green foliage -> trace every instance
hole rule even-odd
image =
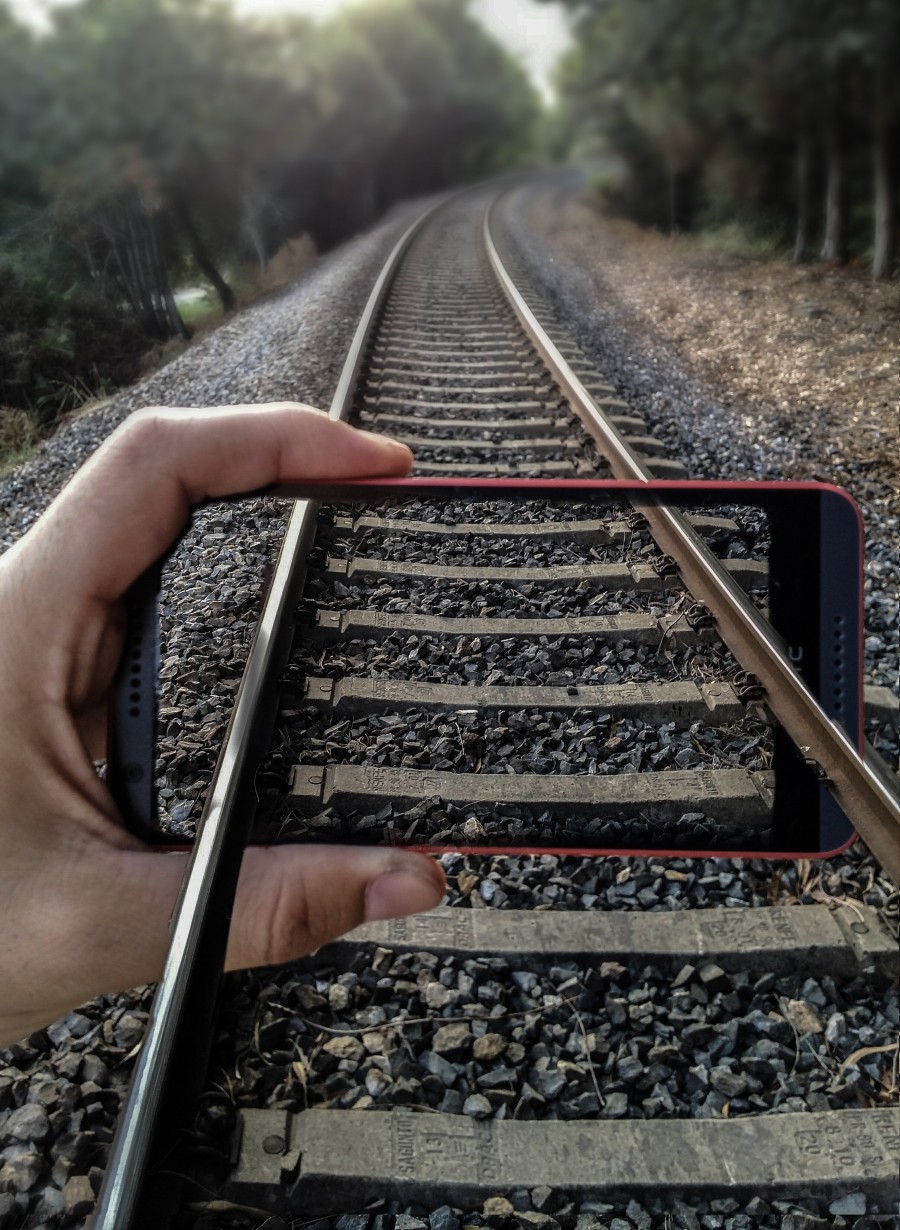
[[[234,295],[222,270],[265,264],[293,238],[307,232],[320,249],[342,240],[400,197],[428,192],[511,165],[529,150],[539,106],[523,72],[470,16],[466,0],[387,0],[359,5],[322,26],[300,18],[239,20],[219,0],[91,0],[54,10],[54,29],[40,39],[18,24],[0,0],[0,404],[19,405],[49,416],[78,390],[128,379],[147,344],[189,331],[171,289],[179,281],[205,279],[228,309]]]
[[[777,228],[766,227],[764,221],[754,216],[743,221],[737,218],[717,225],[704,226],[701,237],[701,245],[706,251],[727,264],[749,261],[770,259],[787,255],[789,250],[784,233]]]
[[[113,305],[87,288],[75,287],[64,294],[37,270],[23,270],[20,262],[4,262],[0,256],[0,406],[17,406],[30,410],[42,425],[80,402],[134,378],[143,347],[135,325],[123,317]]]
[[[532,144],[536,155],[553,163],[559,163],[568,157],[576,140],[577,132],[570,113],[564,106],[554,104],[547,106],[540,112],[532,126],[533,136]]]
[[[679,230],[704,217],[746,228],[753,213],[779,241],[795,222],[799,253],[812,217],[828,217],[826,244],[839,256],[844,235],[852,236],[855,216],[872,221],[872,177],[880,177],[882,206],[877,223],[882,244],[893,245],[895,189],[889,184],[900,121],[900,81],[894,68],[900,55],[900,6],[890,0],[808,0],[777,4],[769,0],[562,0],[571,11],[577,45],[560,68],[559,83],[564,102],[582,142],[587,133],[618,153],[629,169],[617,202],[624,211],[644,222]],[[825,198],[812,211],[812,194]],[[849,198],[856,202],[856,214],[846,206]]]

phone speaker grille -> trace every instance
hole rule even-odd
[[[142,707],[142,682],[143,669],[141,637],[139,631],[133,630],[128,638],[127,651],[129,696],[128,697],[129,704],[128,715],[131,719],[141,717]]]
[[[830,684],[829,689],[833,716],[839,720],[846,720],[847,690],[846,663],[846,621],[843,615],[835,614],[832,621]]]

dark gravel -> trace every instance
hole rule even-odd
[[[485,962],[438,962],[424,954],[393,953],[340,970],[312,962],[230,978],[219,1055],[240,1095],[302,1105],[293,1062],[322,1041],[306,1097],[319,1104],[344,1098],[356,1106],[451,1102],[460,1113],[476,1116],[519,1113],[541,1119],[593,1112],[609,1116],[722,1114],[725,1098],[737,1113],[875,1102],[890,1079],[889,1053],[839,1068],[856,1047],[892,1038],[898,1025],[896,996],[863,982],[753,973],[707,989],[699,966],[679,980],[650,966],[588,969],[567,963],[542,973]],[[111,428],[138,406],[294,399],[326,404],[371,280],[404,223],[400,217],[317,266],[297,287],[242,313],[171,365],[110,405],[75,420],[23,467],[0,481],[0,544],[10,546]],[[96,1001],[0,1056],[0,1229],[76,1226],[89,1211],[149,1004],[147,990]],[[167,616],[164,678],[171,703],[163,741],[163,801],[173,827],[194,823],[243,660],[263,570],[277,542],[282,512],[270,503],[209,511],[175,563]],[[461,908],[668,910],[838,899],[888,906],[889,888],[860,846],[822,864],[736,860],[444,856],[451,903]],[[576,259],[566,259],[565,236],[557,236],[551,257],[530,259],[530,269],[584,346],[697,475],[790,473],[791,440],[784,437],[772,453],[685,374],[659,339],[638,336],[611,294],[599,302],[584,292]],[[389,1201],[316,1225],[318,1230],[519,1230],[605,1230],[842,1226],[873,1230],[889,1225],[856,1193],[829,1204],[722,1200],[705,1203],[569,1202],[548,1189],[508,1192],[480,1210],[403,1208]],[[876,525],[867,600],[873,679],[884,679],[897,640],[885,588],[892,568]],[[626,600],[580,588],[570,593],[537,585],[524,593],[529,611],[547,615],[631,610]],[[554,755],[606,733],[596,714],[549,718],[544,755]],[[310,728],[316,740],[373,747],[388,730],[368,719]],[[438,613],[461,614],[462,591],[412,583],[398,602]],[[424,656],[441,672],[448,670],[449,646],[425,637],[402,649],[412,678]],[[387,591],[366,583],[333,591],[335,607],[389,606]],[[619,753],[663,749],[664,730],[633,724]],[[518,197],[511,216],[516,237],[546,234],[527,197]],[[481,613],[505,613],[511,597],[499,587],[483,586],[470,606]],[[822,1029],[798,1038],[790,1025],[790,1002],[807,1004]],[[191,1212],[182,1223],[197,1230],[242,1225],[241,1216]],[[427,752],[457,762],[456,744],[440,718]],[[562,641],[542,647],[553,670],[575,669],[572,644]],[[489,729],[464,732],[481,740],[496,766],[501,752]],[[458,1026],[461,1063],[450,1076],[438,1059],[456,1060],[453,1037],[439,1031]],[[501,647],[492,669],[514,672],[517,649]],[[586,1050],[569,998],[594,1036]],[[480,651],[470,645],[458,657],[462,675]],[[343,1058],[325,1049],[336,1039],[348,1050]],[[366,647],[367,666],[385,649]],[[281,1230],[285,1223],[270,1217],[265,1230]]]

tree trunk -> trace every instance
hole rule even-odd
[[[134,315],[142,330],[152,336],[159,336],[158,322],[154,318],[139,255],[140,237],[133,215],[132,201],[123,201],[120,205],[120,221],[106,209],[101,213],[102,225],[119,270],[119,278]]]
[[[667,171],[668,189],[669,235],[693,231],[697,192],[698,174],[696,167],[691,167],[675,170],[669,167]]]
[[[872,275],[876,279],[886,279],[891,276],[895,250],[896,220],[893,179],[891,128],[886,111],[880,111],[875,117],[873,127],[874,215],[874,243]]]
[[[128,232],[125,238],[125,259],[131,267],[133,282],[137,289],[139,308],[139,319],[142,329],[150,336],[163,342],[172,336],[170,324],[160,310],[156,288],[151,222],[139,199],[133,197],[128,204]]]
[[[678,226],[678,196],[677,192],[678,182],[678,176],[671,166],[667,167],[668,187],[669,235],[673,235],[677,232]]]
[[[152,335],[163,341],[172,336],[171,325],[160,305],[151,220],[147,216],[142,205],[136,203],[132,211],[134,240],[133,244],[144,306],[144,327]]]
[[[130,193],[120,202],[119,221],[105,209],[101,216],[101,222],[119,269],[119,279],[140,327],[149,336],[163,342],[177,333],[186,338],[189,334],[176,305],[172,294],[158,236],[159,216],[150,215],[136,195]]]
[[[267,261],[266,245],[264,239],[263,220],[264,214],[270,207],[268,201],[259,194],[255,197],[246,197],[243,204],[241,228],[243,233],[254,252],[260,273],[264,272]]]
[[[795,239],[792,259],[795,264],[804,260],[808,245],[810,204],[809,198],[810,184],[810,139],[807,133],[798,138],[796,150],[795,169],[796,217]]]
[[[848,193],[842,125],[834,115],[829,122],[826,137],[827,173],[825,206],[825,234],[821,255],[823,260],[846,263],[848,256]]]
[[[149,241],[154,295],[160,317],[166,321],[167,336],[179,336],[186,340],[191,337],[191,333],[182,318],[173,294],[161,242],[161,215],[157,212],[146,217]]]
[[[194,223],[186,202],[180,195],[175,194],[172,201],[174,213],[187,238],[192,255],[200,271],[213,286],[219,298],[224,312],[230,311],[234,307],[235,299],[233,291],[214,265],[212,258]]]

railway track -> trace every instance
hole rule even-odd
[[[603,823],[610,847],[704,849],[724,829],[723,854],[758,845],[770,818],[773,697],[743,670],[767,677],[752,653],[767,578],[759,523],[737,508],[694,511],[692,518],[587,501],[576,488],[559,504],[492,498],[444,505],[431,491],[389,506],[330,506],[304,499],[295,506],[209,799],[164,978],[116,1143],[95,1226],[157,1225],[172,1214],[173,1123],[186,1112],[177,1091],[193,1083],[197,1037],[210,1032],[228,914],[251,799],[259,798],[258,831],[280,837],[351,838],[378,821],[407,842],[484,846],[492,855],[446,857],[453,904],[428,916],[369,927],[268,982],[258,1005],[246,994],[227,1004],[201,1111],[187,1137],[188,1153],[204,1157],[178,1224],[219,1213],[255,1226],[273,1212],[291,1222],[355,1210],[422,1220],[449,1205],[520,1217],[549,1228],[645,1201],[690,1223],[692,1207],[713,1218],[805,1199],[872,1212],[890,1207],[900,1122],[892,1094],[891,1038],[878,1030],[896,1009],[897,944],[883,915],[855,903],[682,910],[662,858],[630,865],[576,863],[588,889],[557,910],[549,886],[537,909],[515,909],[515,863],[499,853],[501,828],[527,847],[562,803],[569,849],[585,845],[585,826]],[[444,205],[400,243],[374,292],[342,376],[331,412],[408,442],[421,477],[672,478],[685,474],[529,291],[516,288],[515,260],[485,216],[485,200],[471,194]],[[838,765],[840,735],[823,729],[797,698],[787,708],[848,798],[867,806],[873,847],[891,855],[891,805],[878,782]],[[723,603],[740,607],[745,631],[732,634],[740,661],[696,612],[696,597],[661,555],[680,537],[705,542],[721,562],[700,585],[703,601],[730,630]],[[865,1044],[853,1047],[854,1001],[885,998],[887,1018],[867,1008]],[[610,911],[608,889],[634,883],[636,895]],[[844,1076],[868,1063],[862,1088]],[[275,726],[266,755],[258,731]]]

